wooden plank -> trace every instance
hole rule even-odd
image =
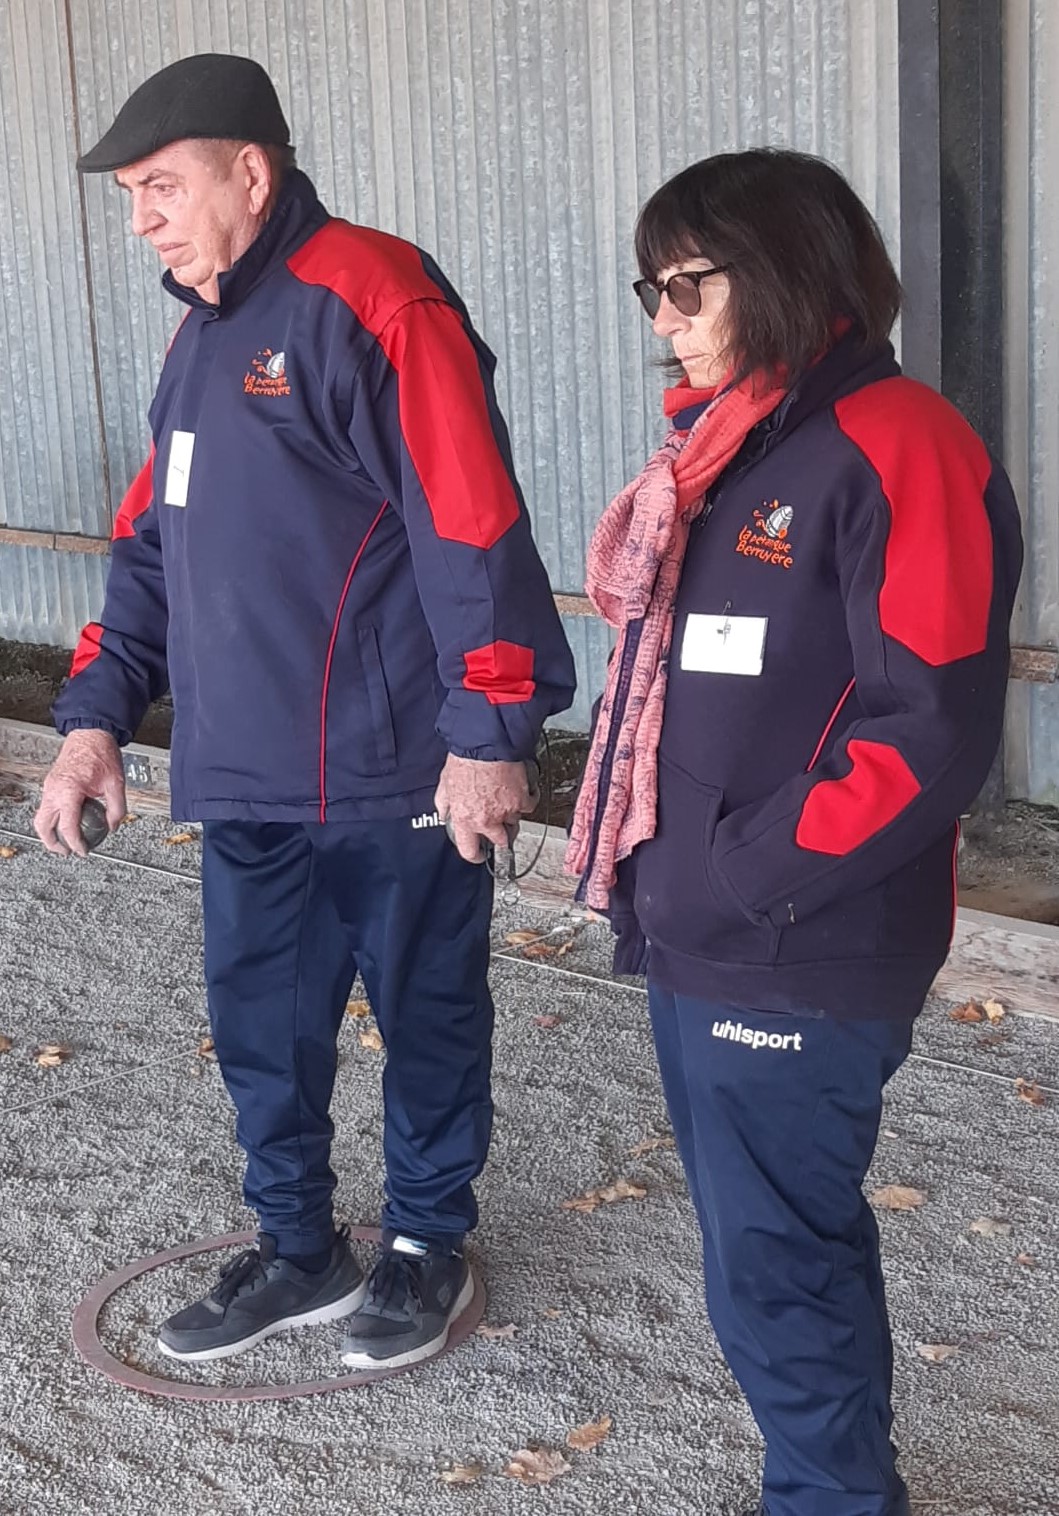
[[[558,593],[553,596],[555,603],[560,615],[582,617],[596,617],[598,614],[588,597],[583,594],[576,594]]]
[[[53,729],[0,717],[0,774],[36,785],[42,783],[62,744],[63,738]],[[170,760],[166,750],[139,744],[130,744],[122,750],[126,779],[128,804],[132,810],[168,813],[170,808],[169,784]]]
[[[35,530],[6,527],[0,527],[0,546],[17,546],[53,549],[55,544],[54,533],[43,532]]]
[[[58,533],[51,531],[0,526],[0,546],[22,546],[61,552],[98,555],[104,555],[109,551],[111,544],[110,539],[74,533]]]
[[[106,555],[112,546],[111,539],[102,537],[93,537],[77,534],[56,534],[54,542],[55,551],[89,555]]]
[[[1045,683],[1059,682],[1059,649],[1051,647],[1016,645],[1011,650],[1010,678],[1017,680]]]

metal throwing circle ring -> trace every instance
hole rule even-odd
[[[207,1252],[254,1243],[256,1232],[237,1232],[179,1246],[136,1261],[104,1277],[79,1303],[72,1319],[72,1337],[79,1354],[93,1368],[121,1386],[164,1398],[200,1402],[281,1400],[370,1385],[434,1362],[436,1358],[399,1368],[364,1371],[293,1384],[257,1385],[226,1387],[177,1381],[151,1375],[119,1361],[101,1342],[98,1333],[99,1318],[104,1306],[121,1288],[152,1270]],[[485,1291],[478,1276],[474,1273],[474,1293],[469,1305],[451,1326],[446,1346],[439,1357],[464,1343],[480,1323],[485,1311]],[[349,1227],[351,1239],[378,1243],[382,1236],[377,1228]]]

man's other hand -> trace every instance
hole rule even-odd
[[[119,746],[111,734],[95,729],[74,730],[66,737],[56,760],[45,779],[39,808],[34,818],[34,828],[47,850],[60,856],[87,856],[80,829],[81,812],[86,799],[99,797],[104,801],[109,828],[112,833],[122,821],[127,811],[124,771]]]
[[[443,769],[435,796],[435,806],[442,821],[451,819],[455,842],[462,857],[473,864],[485,862],[479,839],[483,837],[502,849],[511,846],[508,827],[517,825],[520,816],[533,811],[534,801],[529,792],[525,765],[520,762],[496,762],[472,760],[450,754]]]

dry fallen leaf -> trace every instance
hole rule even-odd
[[[522,957],[526,959],[542,959],[556,956],[559,951],[559,945],[545,941],[537,941],[523,948]]]
[[[644,1199],[647,1194],[646,1188],[632,1183],[624,1179],[619,1179],[612,1185],[601,1187],[588,1191],[584,1195],[562,1202],[562,1209],[588,1214],[592,1213],[601,1205],[610,1204],[629,1199]]]
[[[1032,1105],[1039,1107],[1044,1106],[1047,1102],[1046,1096],[1035,1081],[1020,1078],[1015,1080],[1015,1091],[1019,1098]]]
[[[549,1307],[543,1309],[542,1314],[547,1320],[556,1320],[562,1318],[563,1312],[557,1308]]]
[[[58,1067],[70,1058],[72,1051],[71,1046],[64,1044],[46,1044],[34,1050],[32,1055],[39,1066],[46,1068]]]
[[[547,1484],[572,1471],[572,1466],[560,1452],[541,1449],[525,1449],[514,1452],[503,1474],[527,1485],[538,1485]]]
[[[989,1032],[975,1038],[976,1045],[989,1052],[999,1052],[1010,1040],[1010,1032]]]
[[[384,1045],[382,1037],[377,1028],[373,1027],[359,1033],[360,1045],[371,1051],[378,1052],[383,1051]]]
[[[556,954],[556,958],[562,958],[571,952],[575,944],[575,938],[572,937],[560,946]]]
[[[512,1340],[516,1337],[518,1329],[514,1323],[499,1327],[483,1323],[476,1330],[476,1334],[488,1340]]]
[[[1023,1267],[1030,1268],[1037,1268],[1037,1260],[1035,1256],[1024,1252],[1016,1256],[1015,1262]]]
[[[991,1023],[996,1024],[1003,1020],[1006,1015],[1006,1010],[1002,1003],[994,999],[987,999],[983,1004],[983,1008],[987,1017]]]
[[[640,1157],[657,1150],[667,1150],[675,1148],[675,1138],[671,1135],[661,1135],[646,1138],[628,1150],[629,1156]]]
[[[206,1035],[201,1040],[197,1048],[197,1053],[200,1058],[217,1061],[217,1056],[212,1036]]]
[[[164,839],[164,844],[168,846],[182,846],[193,842],[197,840],[195,834],[189,831],[183,831],[171,835]]]
[[[0,1054],[6,1053],[12,1050],[14,1043],[10,1037],[5,1035],[0,1035]]]
[[[917,1351],[926,1361],[938,1364],[946,1362],[958,1355],[959,1350],[955,1345],[922,1343],[917,1345]]]
[[[121,825],[128,825],[135,824],[140,818],[138,814],[134,813],[129,813],[122,818]]]
[[[507,945],[515,947],[523,947],[541,941],[543,934],[537,931],[529,930],[517,930],[509,933],[505,936],[504,940]]]
[[[0,859],[8,860],[18,856],[19,849],[5,845],[0,847]]]
[[[981,1217],[972,1222],[969,1227],[969,1233],[989,1238],[1009,1236],[1012,1230],[1011,1223],[995,1218]]]
[[[351,1000],[347,1003],[346,1010],[346,1014],[352,1018],[357,1019],[366,1019],[372,1014],[370,1003],[366,1000]]]
[[[568,1446],[579,1451],[586,1451],[594,1448],[606,1440],[610,1433],[613,1424],[611,1416],[606,1415],[596,1422],[585,1424],[569,1432],[566,1441]]]
[[[440,1471],[438,1477],[444,1483],[452,1485],[466,1485],[475,1483],[480,1480],[484,1472],[482,1465],[475,1463],[463,1465],[455,1465]]]
[[[915,1210],[924,1204],[927,1198],[926,1192],[912,1187],[891,1184],[879,1187],[869,1195],[869,1199],[872,1205],[880,1209],[894,1211],[904,1211]]]
[[[955,1022],[972,1024],[982,1022],[985,1018],[985,1010],[974,1001],[969,1001],[949,1011],[949,1019]]]
[[[543,1030],[549,1030],[557,1028],[561,1023],[561,1019],[558,1015],[552,1014],[546,1014],[534,1018],[534,1025]]]

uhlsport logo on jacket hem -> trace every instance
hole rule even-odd
[[[431,828],[444,826],[445,824],[436,810],[431,813],[425,813],[416,818],[412,818],[412,825],[413,829]]]
[[[284,351],[277,352],[267,347],[259,351],[252,361],[244,379],[244,393],[253,395],[272,397],[290,396],[291,390],[286,371],[286,356]]]
[[[739,1043],[748,1046],[754,1051],[765,1049],[772,1051],[789,1051],[802,1052],[802,1032],[788,1033],[769,1033],[726,1020],[713,1022],[712,1036]]]
[[[735,550],[739,554],[789,570],[794,564],[793,545],[788,540],[795,508],[776,499],[771,502],[763,502],[763,509],[753,511],[754,526],[745,526],[740,531]]]

